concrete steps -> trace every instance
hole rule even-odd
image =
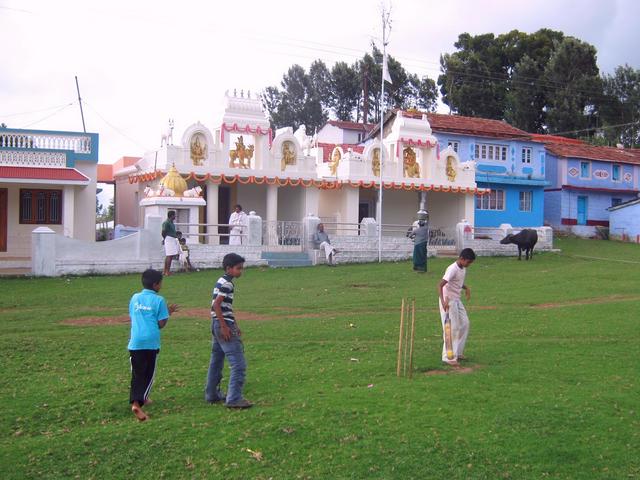
[[[295,267],[312,266],[312,263],[308,256],[305,252],[262,252],[261,258],[267,261],[268,266],[274,268],[284,268]]]

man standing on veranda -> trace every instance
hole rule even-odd
[[[243,238],[242,233],[247,224],[247,217],[246,213],[242,210],[242,206],[238,204],[239,205],[235,205],[234,210],[229,219],[230,231],[229,241],[229,245],[241,245],[247,242],[243,242]]]
[[[162,225],[162,236],[164,240],[165,258],[164,269],[163,276],[169,276],[173,257],[180,253],[180,247],[177,238],[177,233],[174,222],[176,214],[176,211],[170,210],[167,215],[167,220],[164,221]]]

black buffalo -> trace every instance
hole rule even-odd
[[[499,242],[502,244],[515,244],[518,248],[518,260],[521,260],[521,253],[523,249],[525,252],[526,260],[532,259],[534,247],[538,239],[537,231],[532,229],[523,229],[517,234],[509,234]]]

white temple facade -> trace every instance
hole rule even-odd
[[[473,225],[475,195],[485,193],[475,185],[475,162],[461,163],[457,153],[451,148],[441,151],[426,117],[404,116],[399,112],[394,121],[385,128],[382,144],[378,138],[356,146],[320,143],[307,134],[304,128],[283,128],[273,132],[259,99],[242,93],[227,94],[224,98],[223,116],[211,127],[197,122],[188,127],[175,145],[170,137],[159,150],[148,151],[134,164],[113,172],[116,185],[116,210],[132,212],[122,223],[141,228],[147,215],[165,216],[168,209],[177,210],[177,223],[189,233],[188,240],[192,243],[226,243],[225,227],[235,204],[240,204],[246,212],[255,212],[270,229],[279,222],[300,222],[310,214],[335,227],[333,231],[358,235],[358,226],[364,218],[374,218],[384,226],[411,225],[421,202],[425,200],[432,228],[452,231],[462,218]],[[164,180],[173,168],[186,183],[175,192]],[[380,172],[383,180],[383,197],[381,219],[378,204]]]

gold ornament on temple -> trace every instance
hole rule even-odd
[[[239,136],[237,141],[235,143],[237,149],[229,151],[230,158],[229,167],[236,168],[242,168],[246,169],[250,168],[250,162],[254,152],[254,145],[250,145],[246,146],[244,144],[243,136]]]
[[[192,162],[193,166],[199,166],[203,165],[203,161],[207,158],[207,144],[204,142],[200,143],[200,135],[195,135],[192,139],[190,147],[190,155]]]
[[[187,183],[177,170],[174,163],[170,168],[166,175],[160,180],[160,184],[167,189],[172,190],[175,194],[175,196],[183,196],[184,191],[188,189]]]
[[[374,176],[380,176],[380,148],[376,148],[373,150],[372,165],[372,171]]]
[[[454,182],[456,178],[457,172],[455,166],[455,159],[452,155],[447,157],[446,168],[446,175],[448,179],[450,182]]]
[[[407,147],[403,149],[403,165],[404,177],[409,178],[420,178],[420,167],[416,159],[416,154],[412,147]]]
[[[331,158],[331,162],[329,166],[331,174],[331,175],[336,176],[339,163],[341,159],[341,154],[340,149],[336,146],[333,151],[332,154]]]
[[[281,166],[281,170],[284,171],[287,165],[295,165],[296,161],[296,157],[295,148],[292,141],[285,141],[282,145],[282,153]]]

